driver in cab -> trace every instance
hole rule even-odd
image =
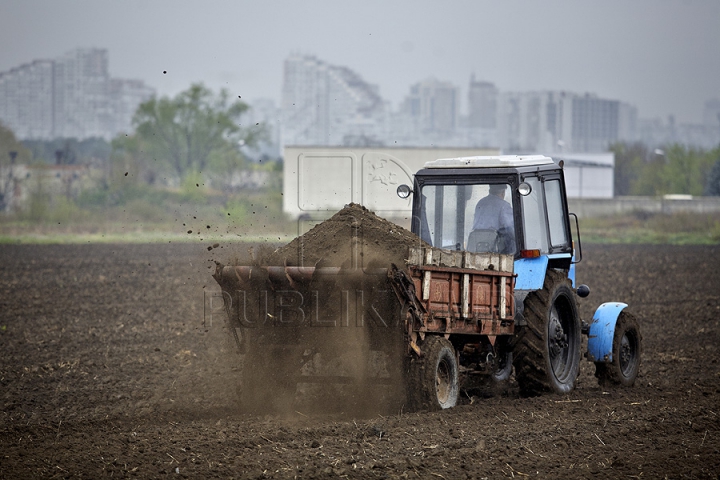
[[[476,229],[485,232],[494,231],[497,235],[497,253],[513,254],[516,250],[513,211],[511,204],[504,200],[505,194],[507,188],[507,184],[491,184],[489,187],[489,194],[485,197],[479,200],[475,208],[474,216],[473,229],[470,238],[472,239]]]

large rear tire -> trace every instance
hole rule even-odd
[[[459,370],[455,351],[451,343],[443,337],[428,335],[421,346],[423,357],[411,359],[408,371],[408,395],[411,406],[414,410],[440,410],[454,407],[457,403],[459,395]]]
[[[629,387],[633,385],[639,372],[641,357],[641,336],[637,320],[630,312],[622,311],[616,323],[612,348],[612,361],[608,363],[596,362],[596,370],[595,374],[601,386],[614,386]]]
[[[571,392],[574,388],[579,372],[581,345],[581,324],[571,283],[563,273],[553,270],[548,270],[542,290],[532,292],[525,298],[524,311],[527,325],[518,329],[514,354],[514,363],[516,376],[522,395],[535,395],[547,391],[563,394]]]

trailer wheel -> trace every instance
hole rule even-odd
[[[424,355],[420,358],[412,358],[408,374],[408,395],[412,407],[417,410],[440,410],[454,407],[457,403],[459,395],[459,371],[455,351],[451,343],[443,337],[433,335],[427,336],[421,347]]]
[[[595,363],[596,369],[595,374],[601,386],[616,386],[629,387],[633,385],[639,373],[641,354],[641,336],[637,320],[630,312],[622,311],[616,323],[612,348],[612,361],[608,363],[600,362]]]
[[[564,394],[573,390],[578,376],[581,346],[581,324],[575,299],[570,282],[563,273],[553,270],[548,270],[542,290],[532,292],[525,298],[524,311],[527,325],[518,330],[515,344],[514,367],[521,392],[525,395],[534,395],[547,391]]]

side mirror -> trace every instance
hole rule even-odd
[[[521,196],[526,196],[530,194],[532,190],[532,188],[530,184],[523,182],[518,187],[518,192],[519,192]]]
[[[397,192],[398,197],[405,199],[409,197],[411,193],[413,193],[412,189],[407,185],[403,184],[402,184],[397,187],[396,193]]]

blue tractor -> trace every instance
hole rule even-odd
[[[332,389],[320,398],[347,398],[350,403],[358,399],[397,398],[412,410],[439,410],[457,405],[462,379],[477,378],[481,382],[506,382],[513,372],[523,394],[533,395],[548,391],[563,394],[573,391],[579,375],[583,333],[588,336],[587,359],[595,363],[598,380],[605,385],[632,386],[639,372],[642,336],[636,319],[621,302],[601,304],[590,323],[581,321],[576,298],[589,295],[588,286],[575,284],[575,264],[583,259],[576,216],[569,213],[562,166],[545,156],[500,156],[441,159],[430,162],[414,176],[414,186],[400,185],[396,191],[401,198],[412,198],[412,234],[398,235],[397,226],[351,204],[327,221],[329,235],[312,230],[296,241],[299,246],[322,241],[325,249],[355,251],[343,264],[332,264],[325,258],[309,266],[287,260],[280,265],[217,265],[215,278],[221,286],[233,338],[244,357],[240,393],[241,406],[252,411],[301,404],[324,405],[311,394],[322,386]],[[384,235],[369,246],[359,230],[366,221]],[[390,248],[408,251],[402,262],[385,254]],[[362,247],[373,260],[361,265]]]
[[[426,344],[426,351],[410,360],[410,371],[428,370],[427,374],[411,374],[409,389],[422,392],[415,404],[420,408],[448,408],[456,402],[458,365],[482,366],[495,380],[506,380],[514,369],[521,392],[532,395],[546,391],[564,394],[574,390],[579,373],[583,333],[588,336],[587,359],[595,364],[595,374],[602,386],[632,386],[638,375],[641,357],[641,335],[637,319],[627,311],[627,304],[616,302],[600,304],[589,324],[581,320],[576,299],[590,294],[587,285],[576,285],[575,267],[582,259],[577,215],[569,213],[562,161],[559,165],[545,155],[450,158],[428,162],[415,176],[413,186],[401,185],[396,192],[402,198],[412,197],[412,232],[438,250],[512,256],[514,273],[512,335],[490,336],[492,345],[487,345],[480,360],[461,335],[449,335],[427,342],[427,334],[416,340],[420,350]],[[412,377],[429,378],[434,374],[438,386],[435,390],[412,385]],[[457,358],[441,352],[440,343]],[[422,289],[422,278],[418,278],[414,285]]]

